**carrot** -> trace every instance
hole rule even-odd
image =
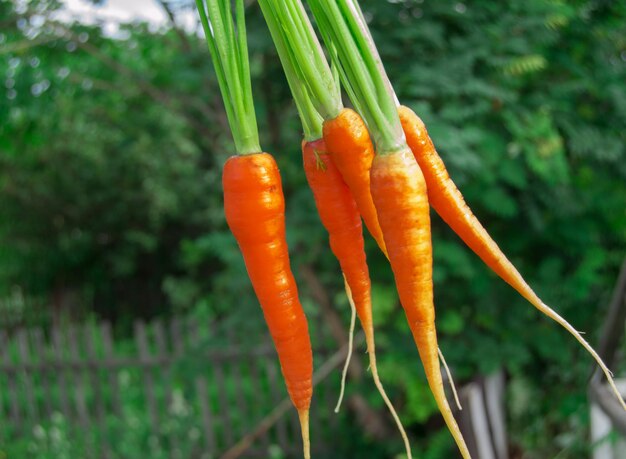
[[[310,459],[309,412],[312,394],[312,352],[307,321],[298,297],[298,291],[290,266],[285,230],[285,204],[279,170],[272,156],[261,151],[252,94],[245,25],[243,0],[235,0],[235,21],[233,21],[230,1],[206,0],[195,0],[212,58],[238,155],[227,159],[223,172],[224,207],[226,220],[241,250],[249,276],[274,342],[289,395],[298,412],[302,434],[304,458]]]
[[[428,196],[424,177],[407,144],[398,115],[393,94],[357,3],[353,0],[308,0],[325,41],[335,47],[337,53],[333,57],[341,67],[344,86],[367,125],[377,146],[370,173],[370,189],[395,279],[396,287],[430,387],[440,411],[464,459],[471,456],[445,396],[439,360],[433,297],[432,266],[432,250]]]
[[[328,232],[331,250],[339,262],[345,278],[346,288],[349,300],[356,310],[365,335],[373,379],[376,386],[392,415],[400,431],[410,458],[410,447],[407,436],[395,410],[387,396],[379,377],[375,353],[374,327],[373,323],[371,297],[371,284],[365,255],[361,221],[355,200],[330,156],[325,150],[323,141],[316,142],[303,142],[302,146],[304,167],[308,183],[313,192],[320,219]]]
[[[541,312],[555,321],[575,337],[578,341],[592,356],[601,368],[624,409],[626,405],[614,382],[610,371],[593,348],[588,343],[566,320],[543,302],[525,281],[521,275],[500,249],[472,212],[458,189],[450,177],[443,162],[438,154],[422,120],[408,107],[400,106],[398,112],[409,145],[424,175],[427,184],[429,201],[433,207],[442,218],[473,251],[481,258],[483,262]]]
[[[429,207],[425,180],[409,149],[385,155],[377,154],[374,160],[371,172],[371,189],[385,239],[398,293],[423,364],[431,390],[447,425],[458,444],[463,457],[469,457],[469,453],[445,396],[439,362],[437,339],[435,327],[435,312],[433,304],[432,259]]]
[[[319,216],[329,236],[329,243],[331,250],[339,262],[343,274],[347,295],[352,290],[358,296],[354,301],[355,307],[350,309],[353,313],[351,320],[347,357],[342,374],[340,395],[335,409],[338,413],[343,398],[346,376],[353,349],[354,313],[358,316],[365,333],[369,352],[373,352],[373,327],[370,290],[370,279],[364,249],[361,220],[354,199],[326,150],[323,140],[319,139],[315,141],[302,141],[303,163],[306,179],[313,194]]]
[[[374,149],[368,129],[360,116],[352,109],[344,108],[337,117],[325,120],[323,128],[323,135],[328,151],[355,199],[360,213],[368,230],[377,243],[383,253],[387,256],[387,252],[375,207],[372,198],[370,190],[370,171],[374,155]]]
[[[241,249],[249,276],[262,309],[277,351],[288,392],[301,420],[306,421],[312,394],[312,354],[307,322],[299,300],[297,288],[290,266],[285,234],[284,201],[281,182],[278,168],[272,156],[266,153],[231,157],[226,163],[223,172],[224,205],[227,222]]]

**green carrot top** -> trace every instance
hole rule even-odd
[[[293,43],[290,39],[289,26],[293,24],[289,15],[280,15],[279,9],[285,11],[285,6],[278,6],[272,0],[259,0],[260,5],[280,58],[291,92],[293,96],[303,125],[305,140],[312,141],[321,138],[323,117],[319,114],[313,101],[300,68],[297,64]],[[284,25],[286,20],[288,24]]]
[[[252,93],[244,11],[244,0],[235,0],[235,16],[234,21],[231,6],[231,0],[195,0],[214,66],[236,148],[237,154],[248,154],[261,152]]]
[[[321,137],[321,119],[331,119],[337,116],[343,107],[338,81],[327,61],[307,15],[301,0],[259,0],[259,2],[278,52],[305,129],[305,140],[315,140]]]
[[[406,142],[398,115],[396,99],[360,8],[356,0],[308,0],[325,43],[329,48],[337,50],[330,55],[339,68],[342,82],[352,102],[365,121],[380,154],[390,153],[406,147]]]

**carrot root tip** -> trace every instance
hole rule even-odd
[[[559,324],[577,340],[594,359],[606,377],[611,388],[624,410],[626,410],[626,403],[622,395],[619,391],[613,379],[613,372],[609,369],[595,350],[582,336],[582,333],[578,331],[565,319],[555,311],[540,300],[538,298],[535,302],[531,302],[538,310]]]
[[[375,385],[385,404],[389,410],[397,426],[405,446],[406,454],[408,459],[412,459],[412,453],[410,443],[408,437],[400,419],[391,401],[385,391],[379,376],[376,363],[375,354],[371,352],[370,357],[371,357],[370,366],[372,369],[372,375]]]
[[[302,436],[303,444],[303,449],[304,459],[311,459],[310,446],[309,421],[309,409],[304,410],[298,410],[298,414],[301,427]]]

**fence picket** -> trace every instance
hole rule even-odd
[[[118,371],[115,369],[107,369],[109,389],[111,394],[111,405],[114,415],[119,418],[122,414],[119,385],[118,380]],[[104,361],[113,361],[115,358],[112,337],[111,323],[107,322],[100,323],[99,329],[103,342]]]
[[[53,328],[51,335],[53,348],[55,359],[55,363],[57,367],[56,374],[56,379],[60,402],[61,411],[66,421],[71,421],[71,409],[67,393],[67,377],[66,379],[67,366],[64,365],[65,361],[63,353],[64,345],[63,340],[63,336],[59,328]]]
[[[248,360],[249,364],[250,376],[253,382],[255,387],[259,387],[259,390],[262,390],[262,380],[260,375],[259,366],[259,359],[253,357]],[[262,411],[262,407],[260,403],[255,403],[254,399],[252,405],[256,407],[254,415],[255,422],[257,422],[263,418],[267,414]],[[270,434],[266,433],[260,437],[260,442],[264,451],[267,451],[270,445],[269,440],[269,435]],[[251,395],[256,398],[259,395],[255,394]]]
[[[36,423],[40,416],[34,393],[33,384],[33,372],[30,367],[30,357],[28,337],[28,333],[26,329],[20,328],[17,333],[17,340],[19,352],[19,356],[22,363],[26,364],[22,372],[22,386],[24,389],[27,407],[26,412],[32,426]]]
[[[215,381],[217,388],[219,412],[221,413],[220,417],[221,431],[226,444],[221,446],[229,447],[235,442],[232,424],[232,419],[230,413],[230,405],[228,390],[225,379],[224,371],[220,362],[215,362],[213,365],[213,369]]]
[[[120,420],[122,413],[120,394],[120,390],[118,380],[118,369],[107,369],[105,372],[108,382],[108,391],[110,395],[109,399],[111,411],[116,418]],[[107,321],[102,323],[97,327],[98,333],[102,340],[102,348],[104,361],[110,361],[114,360],[114,349],[112,339],[111,323]],[[111,438],[114,438],[115,432],[113,424],[108,424],[105,416],[105,434]],[[105,451],[105,455],[112,455],[111,446]],[[105,404],[107,398],[105,395]]]
[[[172,363],[170,362],[166,367],[162,379],[166,395],[165,398],[165,412],[166,419],[171,419],[170,412],[173,406],[174,400],[172,382]],[[167,341],[165,333],[165,329],[162,321],[158,320],[154,322],[153,326],[158,355],[160,357],[165,357],[169,354],[167,346]],[[168,435],[168,439],[170,443],[171,450],[170,452],[172,457],[179,457],[181,452],[180,449],[180,443],[175,433],[174,429],[169,429]]]
[[[141,366],[142,378],[144,383],[146,395],[146,402],[153,432],[160,432],[159,423],[159,419],[153,384],[153,379],[150,365],[151,360],[146,329],[144,322],[138,320],[134,325],[134,330],[135,338],[139,353]]]
[[[281,384],[278,380],[275,360],[271,358],[266,358],[266,373],[268,378],[270,390],[273,402],[275,406],[281,402],[282,398],[279,394],[278,391],[279,384]],[[286,423],[283,416],[276,424],[277,437],[279,446],[285,451],[289,446],[289,444],[287,436]]]
[[[238,411],[240,415],[238,429],[236,432],[238,437],[244,436],[251,427],[248,414],[250,412],[246,400],[246,395],[243,387],[242,386],[242,378],[240,366],[240,362],[233,360],[230,365],[231,369],[230,373],[234,382],[236,403]],[[233,344],[239,342],[236,338],[233,327],[229,327],[227,331],[227,336],[228,342]]]
[[[182,330],[183,324],[181,320],[176,318],[171,321],[170,329],[170,333],[172,341],[174,353],[175,358],[179,358],[183,354],[184,348],[184,343],[182,335]]]
[[[21,426],[21,419],[20,404],[19,406],[15,379],[18,372],[6,372],[7,382],[7,390],[10,402],[9,410],[11,422],[17,427]],[[9,345],[9,337],[7,333],[1,330],[0,331],[0,342],[2,353],[2,362],[6,365],[10,365],[11,361]]]
[[[98,424],[100,433],[105,430],[105,410],[99,369],[94,363],[99,360],[95,347],[96,329],[89,325],[84,325],[82,332],[82,338],[84,342],[87,357],[90,363],[89,374],[90,372],[91,386],[93,391],[95,402],[96,420]],[[105,459],[109,458],[111,454],[108,442],[100,437],[98,440],[100,443],[101,457]]]
[[[50,418],[54,410],[52,404],[53,399],[52,394],[52,385],[46,382],[50,381],[53,373],[50,363],[50,359],[46,352],[46,344],[43,331],[40,327],[36,327],[32,332],[34,351],[33,355],[36,356],[39,364],[39,370],[37,371],[39,379],[44,387],[43,402],[46,418]]]
[[[72,381],[71,385],[71,389],[74,395],[74,400],[77,408],[78,416],[81,427],[88,431],[91,425],[91,421],[85,393],[86,387],[89,387],[85,383],[82,367],[80,364],[75,367],[70,369],[70,373]],[[69,353],[72,360],[76,363],[81,362],[82,358],[79,351],[78,337],[79,333],[77,327],[72,324],[67,331],[67,338],[69,346]]]
[[[210,457],[211,457],[217,454],[217,443],[214,428],[213,417],[211,412],[210,405],[208,398],[208,389],[206,380],[204,377],[200,377],[195,380],[196,392],[199,398],[199,402],[205,439],[205,446]]]

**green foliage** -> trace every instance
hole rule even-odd
[[[0,298],[22,291],[27,304],[44,305],[58,317],[98,316],[113,319],[121,335],[135,317],[187,313],[200,320],[235,323],[250,337],[266,333],[239,251],[223,220],[220,184],[221,164],[234,151],[206,46],[198,36],[181,37],[172,30],[152,31],[144,24],[125,25],[114,40],[95,27],[73,24],[61,35],[26,19],[42,5],[53,9],[53,2],[31,1],[27,13],[15,11],[13,2],[0,2],[0,203]],[[455,182],[490,233],[544,300],[595,343],[610,291],[626,249],[626,134],[623,128],[626,118],[626,5],[622,2],[540,0],[491,2],[361,0],[364,13],[399,99],[421,115]],[[586,379],[593,362],[571,337],[543,317],[486,268],[433,213],[435,295],[440,344],[458,384],[504,366],[509,375],[509,434],[514,447],[529,457],[588,457]],[[246,9],[254,96],[262,144],[277,156],[287,200],[288,240],[294,268],[308,315],[319,318],[321,308],[311,300],[312,288],[299,273],[302,265],[312,266],[331,298],[342,298],[343,283],[301,171],[301,130],[280,65],[258,7]],[[387,263],[369,236],[366,241],[371,272],[381,376],[422,455],[431,459],[452,457],[453,443],[435,420],[425,423],[434,410],[425,393],[425,380],[393,286],[393,278]],[[352,418],[345,417],[338,451],[366,451],[370,457],[389,457],[402,448],[396,436],[383,445],[365,438]],[[369,404],[385,412],[370,381],[348,389],[365,395]],[[120,444],[142,445],[138,432],[120,432]],[[46,433],[63,429],[62,419],[42,427]],[[348,327],[346,302],[335,303]],[[182,373],[191,380],[197,365],[190,364]]]

